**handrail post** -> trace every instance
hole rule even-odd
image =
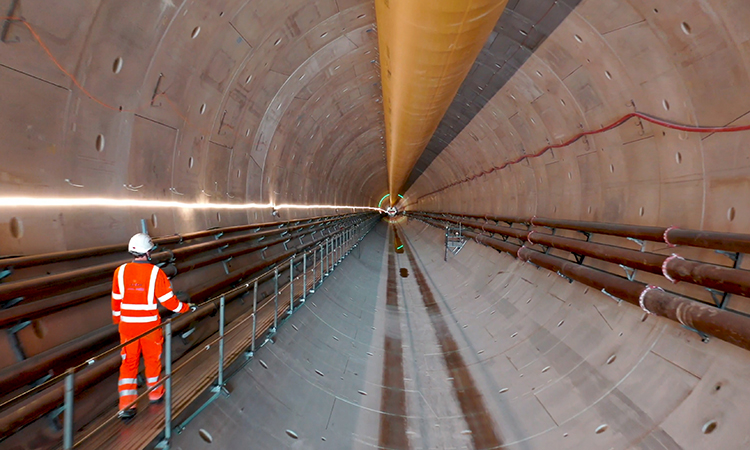
[[[220,299],[220,317],[219,332],[220,336],[219,347],[219,358],[218,377],[217,392],[223,388],[224,384],[224,349],[225,319],[225,298],[223,295]]]
[[[320,281],[322,285],[323,277],[324,257],[323,248],[323,244],[321,244],[320,247],[320,255],[321,253],[320,262]]]
[[[172,376],[172,320],[171,318],[166,321],[165,330],[165,397],[165,441],[167,448],[171,439],[172,425],[172,392],[171,388]]]
[[[69,368],[65,380],[64,407],[64,424],[63,449],[73,449],[73,423],[74,401],[74,376],[75,372],[73,368]]]
[[[307,285],[307,253],[303,253],[303,285],[302,302],[304,303],[306,300],[307,290],[308,292]]]
[[[330,271],[329,269],[330,263],[330,238],[326,238],[326,248],[325,261],[326,271],[325,276],[329,276],[328,275]]]
[[[258,288],[258,283],[257,279],[254,283],[253,302],[253,315],[252,334],[251,353],[254,355],[256,348],[256,330],[257,310]]]
[[[290,261],[290,305],[288,313],[289,315],[293,314],[294,308],[294,265],[295,257],[296,256],[292,255]]]
[[[279,286],[279,273],[278,266],[276,266],[274,272],[274,284],[275,288],[274,303],[275,308],[274,309],[274,324],[273,328],[272,333],[276,332],[278,324],[278,308]]]

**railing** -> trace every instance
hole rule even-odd
[[[617,301],[626,301],[640,307],[644,312],[669,318],[698,333],[706,343],[711,335],[750,350],[750,314],[728,308],[730,294],[750,297],[750,272],[740,269],[743,254],[750,251],[750,235],[686,230],[673,227],[651,227],[537,218],[502,217],[419,212],[409,212],[410,216],[436,227],[445,228],[446,224],[461,224],[467,237],[557,274],[571,282],[575,280],[599,290]],[[661,242],[672,248],[680,245],[711,249],[728,256],[732,262],[732,268],[703,262],[688,260],[676,253],[669,255],[646,252],[644,241]],[[638,270],[662,276],[671,284],[683,281],[703,287],[708,290],[715,304],[711,305],[695,299],[665,291],[662,287],[635,281],[635,275]],[[625,238],[640,244],[640,251],[612,245],[591,242],[592,234],[603,234]],[[626,278],[583,264],[586,257],[618,265],[625,272]],[[557,228],[581,232],[586,240],[554,235]],[[566,252],[576,260],[550,255],[551,248]],[[531,227],[542,227],[550,232],[544,233]],[[525,224],[525,229],[512,227]]]
[[[295,298],[305,302],[308,291],[308,273],[312,272],[312,287],[317,283],[316,265],[320,266],[320,283],[350,250],[372,227],[379,215],[362,214],[317,219],[288,226],[284,229],[261,231],[257,228],[284,226],[280,223],[231,228],[235,231],[257,230],[251,234],[192,245],[155,254],[155,262],[174,262],[177,256],[198,255],[205,251],[223,248],[231,243],[258,241],[244,248],[221,253],[219,260],[214,256],[183,264],[180,272],[226,260],[230,255],[264,251],[270,246],[282,244],[284,249],[274,256],[250,265],[209,286],[201,286],[191,294],[192,301],[201,304],[195,312],[172,319],[146,333],[162,328],[165,335],[165,376],[155,388],[164,384],[167,391],[165,395],[165,434],[164,445],[168,445],[172,427],[171,395],[173,374],[215,344],[219,343],[218,383],[215,388],[215,399],[223,388],[225,360],[224,349],[225,337],[252,320],[252,333],[247,357],[256,350],[258,311],[270,304],[270,295],[263,298],[259,306],[259,283],[274,281],[273,301],[274,307],[272,334],[279,325],[279,293],[288,287],[290,293],[287,314],[291,315],[295,308]],[[73,365],[50,379],[7,400],[0,404],[0,438],[4,438],[64,402],[63,443],[66,449],[78,446],[112,422],[113,416],[74,444],[73,439],[73,402],[75,394],[94,385],[117,370],[121,360],[116,353],[131,341],[88,355],[81,363]],[[186,359],[173,371],[171,366],[173,357],[171,342],[172,333],[189,327],[191,321],[203,319],[219,310],[218,336]],[[71,357],[81,356],[82,346],[93,344],[99,348],[118,333],[115,326],[108,326],[62,349],[56,348],[55,355],[36,361],[35,368],[51,367],[40,362],[69,361]],[[240,315],[229,330],[225,330],[225,307],[228,302],[246,295],[253,290],[253,311]],[[15,370],[17,364],[0,371],[0,381],[17,388],[19,384],[27,384],[31,378],[18,379],[24,371]],[[11,285],[34,285],[38,280],[31,279],[0,285],[8,293],[26,292]],[[36,258],[41,264],[60,261],[60,253]],[[223,235],[226,229],[192,234],[201,237]],[[288,282],[283,286],[279,286],[280,274],[285,270],[289,271]],[[303,286],[295,297],[294,286],[301,276]],[[104,268],[98,268],[85,273],[89,277],[96,277],[95,272]],[[297,238],[300,244],[291,247],[286,244]],[[91,252],[79,251],[76,255],[92,256]],[[27,373],[36,373],[33,367],[25,367]],[[279,238],[265,240],[275,234],[280,234]],[[170,243],[186,239],[170,238]],[[310,256],[314,262],[308,267]],[[20,316],[28,317],[28,310]],[[142,399],[150,390],[137,398]],[[45,302],[39,300],[28,305]],[[77,272],[72,276],[79,277],[81,273]],[[302,242],[309,235],[309,242]],[[64,387],[59,386],[64,378]],[[20,307],[14,306],[8,312]]]

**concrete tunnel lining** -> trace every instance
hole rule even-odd
[[[370,1],[346,0],[263,2],[232,0],[111,3],[89,0],[75,5],[5,0],[0,9],[26,18],[57,60],[89,93],[115,110],[98,105],[57,68],[22,23],[3,21],[7,33],[0,45],[1,151],[5,161],[0,172],[1,194],[72,197],[99,195],[109,198],[241,202],[287,201],[297,203],[375,205],[387,190],[374,9]],[[750,83],[746,26],[750,8],[739,2],[707,1],[585,0],[565,3],[566,17],[510,67],[496,93],[459,120],[444,123],[445,147],[415,171],[404,204],[418,210],[515,215],[745,232],[750,221],[745,199],[748,188],[748,133],[686,134],[638,121],[426,198],[430,192],[586,130],[594,130],[634,110],[697,125],[746,125],[750,100],[741,95]],[[706,345],[693,333],[656,317],[640,323],[641,311],[542,272],[473,243],[447,264],[442,263],[442,233],[412,222],[403,227],[433,288],[467,328],[453,330],[486,398],[507,387],[489,406],[506,440],[516,448],[598,448],[603,441],[612,448],[745,448],[749,439],[742,422],[748,391],[743,385],[747,353],[715,339]],[[0,255],[31,254],[124,242],[146,220],[149,232],[161,235],[273,220],[270,209],[257,211],[54,208],[19,206],[0,210]],[[109,323],[108,303],[103,299],[41,319],[18,334],[29,357]],[[382,265],[356,266],[350,256],[325,289],[350,292],[338,273],[382,284]],[[535,23],[552,2],[511,1],[508,22],[521,27]],[[465,100],[498,80],[476,70],[461,89]],[[358,436],[378,437],[378,404],[355,424]],[[294,444],[287,435],[259,429],[248,438],[288,447]],[[724,257],[702,249],[685,249],[685,256],[726,265]],[[0,336],[0,366],[7,367],[16,360],[8,339]],[[680,283],[674,292],[711,302],[708,291]],[[343,431],[317,446],[349,445],[353,439]],[[302,440],[320,434],[312,423],[293,429]],[[283,219],[327,214],[332,211],[282,211]],[[412,430],[435,447],[441,441],[422,425]],[[399,282],[403,293],[414,296],[413,270]],[[456,405],[446,400],[447,423],[458,426]],[[274,405],[255,385],[259,397],[227,400],[264,402],[262,408]],[[318,306],[334,309],[343,301],[332,293]],[[750,313],[746,297],[733,297],[733,308]],[[290,366],[302,363],[292,351],[279,359]],[[474,336],[475,324],[490,328],[495,336]],[[380,399],[363,385],[368,396],[352,395],[352,402]],[[218,276],[214,269],[201,272],[196,282]],[[445,438],[470,446],[468,434]],[[648,251],[669,253],[663,245],[647,244]],[[282,347],[288,326],[270,350]],[[504,383],[519,367],[526,375]],[[642,282],[655,282],[656,276],[638,274]],[[498,307],[495,315],[482,316],[491,305]],[[594,267],[612,271],[605,263],[591,262]],[[428,396],[447,388],[437,383]],[[494,355],[485,343],[497,340]],[[367,381],[377,386],[378,371]],[[285,387],[296,374],[278,382]]]

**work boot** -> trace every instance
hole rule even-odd
[[[133,418],[136,414],[136,409],[134,408],[130,408],[128,409],[119,411],[118,414],[118,418],[119,418],[124,421],[127,421]]]
[[[149,400],[150,404],[154,404],[154,405],[163,403],[164,399],[163,395],[162,397],[158,398],[159,399]]]

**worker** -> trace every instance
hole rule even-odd
[[[112,305],[113,323],[119,324],[120,342],[124,343],[156,327],[161,323],[156,300],[169,310],[178,313],[183,313],[196,309],[195,305],[181,302],[174,294],[166,274],[158,267],[149,263],[151,251],[156,247],[148,234],[138,233],[129,240],[128,251],[134,255],[134,262],[120,265],[114,272],[112,292]],[[121,351],[122,360],[118,385],[119,395],[119,417],[124,420],[130,419],[136,415],[136,407],[127,407],[137,399],[137,378],[141,353],[143,353],[147,387],[152,388],[158,383],[162,367],[162,349],[164,338],[160,327],[151,333],[123,347]],[[150,403],[159,403],[163,398],[165,386],[161,385],[149,393]]]

